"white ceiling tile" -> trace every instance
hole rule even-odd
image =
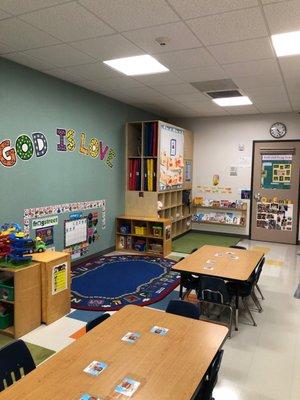
[[[296,80],[292,79],[291,80],[287,79],[285,79],[286,86],[289,94],[291,96],[298,96],[300,92],[300,80]]]
[[[249,97],[255,101],[260,101],[266,103],[266,102],[279,101],[287,101],[287,96],[285,87],[282,85],[275,85],[277,86],[263,87],[263,86],[252,88],[245,89],[243,90]]]
[[[119,78],[120,74],[103,64],[99,62],[93,63],[91,63],[82,65],[66,67],[65,70],[73,74],[78,75],[85,79],[93,81],[99,81],[105,79],[115,78]]]
[[[88,63],[94,61],[92,58],[73,48],[69,46],[64,44],[52,46],[37,49],[33,49],[25,51],[26,54],[30,55],[39,59],[47,63],[51,63],[57,67],[63,67],[72,65],[76,65]]]
[[[178,50],[180,51],[159,54],[154,56],[156,58],[162,63],[166,66],[172,69],[184,69],[196,67],[202,67],[216,65],[217,63],[213,57],[209,53],[205,48],[194,48],[196,49]]]
[[[20,52],[18,53],[13,53],[5,55],[5,58],[15,62],[29,67],[40,71],[46,71],[54,67],[52,64],[46,63],[38,59]]]
[[[7,53],[11,53],[16,51],[16,49],[12,48],[12,47],[2,43],[0,43],[0,54],[2,55]]]
[[[271,46],[269,38],[262,38],[258,39],[254,39],[231,43],[216,45],[207,47],[220,64],[229,64],[241,62],[245,62],[254,60],[267,59],[274,58],[274,54]]]
[[[278,86],[283,84],[283,81],[279,72],[276,74],[262,75],[243,77],[234,78],[234,82],[241,88],[246,89],[259,87]]]
[[[200,41],[206,45],[210,45],[229,42],[262,37],[268,35],[264,20],[260,9],[257,7],[255,8],[235,11],[227,13],[209,16],[187,21],[187,23],[200,40]]]
[[[46,46],[58,43],[59,41],[46,33],[39,30],[35,28],[16,18],[9,18],[11,19],[1,20],[0,23],[0,34],[1,42],[6,44],[18,50],[23,50],[38,47]]]
[[[247,105],[249,106],[233,107],[224,107],[224,108],[229,114],[234,115],[239,115],[254,114],[258,114],[261,112],[253,105]]]
[[[276,3],[286,1],[290,1],[288,0],[261,0],[261,1],[263,5],[272,3]]]
[[[179,83],[181,84],[161,85],[157,86],[153,86],[153,88],[164,94],[169,95],[186,95],[195,94],[199,93],[193,86],[187,83]]]
[[[86,53],[93,57],[102,61],[110,59],[133,56],[137,55],[144,54],[144,52],[125,38],[119,34],[115,34],[107,36],[88,39],[71,43],[72,47],[74,47]]]
[[[192,33],[184,24],[183,22],[176,22],[178,23],[167,24],[149,28],[141,29],[124,33],[127,38],[148,52],[156,54],[157,53],[161,53],[191,48],[200,47],[201,45],[199,41]],[[166,37],[170,39],[166,46],[160,46],[154,39],[158,37]]]
[[[195,68],[180,70],[176,72],[183,80],[190,82],[206,81],[208,80],[223,79],[228,77],[227,73],[219,66],[213,66],[209,67]]]
[[[252,76],[260,75],[273,74],[279,73],[279,68],[276,59],[268,59],[266,60],[262,60],[252,61],[241,63],[227,64],[223,65],[223,69],[227,72],[229,77],[234,78]]]
[[[25,21],[38,28],[41,29],[66,42],[79,40],[104,35],[114,33],[114,30],[104,23],[91,13],[76,3],[72,2],[72,3],[63,4],[58,6],[36,11],[22,16],[20,18]]]
[[[136,76],[135,75],[135,79],[147,85],[152,86],[163,85],[178,84],[183,82],[184,81],[171,72],[165,72],[163,73],[159,73],[150,75]]]
[[[258,5],[257,0],[191,0],[187,1],[179,0],[169,0],[169,2],[184,19],[193,18],[214,14],[216,14],[234,10],[237,10]]]
[[[119,32],[123,31],[130,30],[178,21],[180,19],[168,4],[163,0],[113,0],[80,0],[79,2],[112,26]]]
[[[279,58],[279,62],[285,79],[289,80],[293,80],[300,81],[300,56],[292,56],[290,57],[285,57]]]
[[[3,19],[11,17],[12,16],[4,11],[0,10],[0,20]],[[0,5],[1,7],[1,2]]]
[[[61,68],[55,68],[48,71],[47,72],[48,75],[54,76],[60,79],[75,83],[83,81],[82,77],[79,76],[66,71],[65,69]]]
[[[208,99],[205,101],[199,101],[195,102],[191,101],[185,101],[181,103],[185,105],[185,106],[195,111],[208,112],[220,112],[220,114],[224,114],[224,109],[215,104],[212,100],[208,100]]]
[[[268,103],[257,105],[255,106],[263,113],[274,113],[286,112],[290,112],[293,110],[288,102],[281,103],[283,102],[271,102],[273,103]]]
[[[103,90],[114,90],[121,89],[119,90],[134,88],[139,87],[143,87],[144,85],[137,81],[131,78],[127,77],[122,77],[118,78],[112,78],[99,81],[96,82],[99,88]]]
[[[290,98],[292,105],[294,110],[296,111],[300,110],[300,96],[299,94],[297,95],[291,95]]]
[[[179,102],[186,103],[191,103],[205,101],[207,102],[208,98],[208,97],[203,94],[202,94],[199,92],[195,93],[185,94],[174,94],[166,93],[168,96],[169,97]]]
[[[264,6],[264,10],[269,27],[272,34],[282,33],[287,32],[300,30],[300,0],[290,0],[290,1],[273,4],[271,4]]]
[[[0,8],[14,15],[17,15],[33,11],[39,9],[50,7],[54,5],[57,5],[66,2],[66,0],[1,0],[0,3]]]

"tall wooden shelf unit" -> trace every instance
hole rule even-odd
[[[125,215],[129,215],[133,217],[138,217],[163,218],[171,220],[171,234],[172,238],[186,232],[191,229],[192,211],[190,207],[183,203],[183,191],[192,189],[192,180],[193,144],[193,134],[189,131],[184,129],[162,121],[139,121],[126,123],[126,177],[125,200]],[[163,125],[179,130],[183,131],[183,138],[184,142],[183,149],[183,181],[179,184],[165,190],[160,187],[160,167],[162,160],[160,155],[161,151],[160,145]],[[152,123],[155,137],[154,141],[155,145],[149,148],[149,127]],[[147,179],[147,172],[152,170],[152,181],[150,185]],[[135,179],[131,180],[134,173]]]

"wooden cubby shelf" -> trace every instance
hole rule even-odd
[[[171,251],[171,220],[167,219],[150,218],[122,216],[117,218],[116,219],[116,250],[144,254],[153,254],[163,256],[167,256]]]
[[[191,229],[191,223],[192,215],[190,207],[184,204],[183,197],[183,192],[192,190],[192,178],[186,176],[186,165],[188,164],[191,170],[193,155],[193,136],[191,132],[167,123],[158,121],[146,121],[130,122],[126,124],[126,177],[125,200],[125,214],[139,219],[139,217],[147,217],[159,219],[166,219],[171,221],[171,237],[173,238]],[[175,163],[173,154],[168,146],[166,151],[161,150],[162,143],[162,138],[166,138],[170,141],[168,130],[166,134],[166,128],[171,132],[180,131],[179,136],[183,133],[183,153],[177,153],[176,160],[183,160],[183,181],[179,184],[171,186],[164,186],[167,180],[161,180],[163,168],[171,162]],[[179,161],[177,169],[182,167]],[[180,159],[179,154],[182,154]],[[166,157],[168,160],[166,164]]]

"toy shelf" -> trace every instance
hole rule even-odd
[[[41,323],[41,276],[40,263],[32,262],[21,267],[6,267],[4,261],[1,266],[1,260],[0,262],[0,276],[5,279],[8,278],[12,280],[13,295],[15,299],[11,300],[7,300],[1,296],[0,303],[9,306],[13,321],[12,325],[2,329],[0,329],[0,333],[18,338],[38,327]]]
[[[238,223],[240,224],[222,222],[214,221],[196,221],[194,220],[191,222],[196,223],[207,224],[220,225],[235,226],[240,227],[244,227],[247,225],[244,223]]]
[[[150,218],[130,216],[123,216],[116,218],[116,250],[120,251],[137,253],[142,254],[153,254],[163,256],[168,255],[171,251],[171,220],[163,218]]]
[[[197,205],[193,205],[194,208],[201,209],[209,209],[225,211],[240,212],[247,212],[247,206],[242,208],[238,207],[234,208],[226,207],[221,207],[207,206]]]

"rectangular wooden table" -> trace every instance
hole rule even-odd
[[[224,344],[228,331],[227,327],[203,321],[189,319],[147,308],[130,305],[116,312],[113,316],[41,365],[35,370],[0,394],[0,400],[14,400],[18,399],[27,400],[79,400],[82,393],[87,393],[108,399],[115,399],[124,400],[129,398],[115,393],[114,388],[125,377],[129,377],[142,383],[133,396],[133,400],[187,400],[192,398],[202,378],[218,350]],[[83,369],[95,360],[107,363],[108,367],[97,377],[93,377],[84,373]],[[128,331],[141,333],[141,336],[134,345],[120,340]],[[170,329],[166,336],[160,336],[149,331],[155,325]]]
[[[246,250],[217,246],[205,245],[173,266],[172,269],[176,271],[208,276],[219,277],[226,280],[235,281],[244,281],[248,280],[250,276],[260,261],[264,256],[264,252],[260,251]],[[237,331],[239,304],[238,296],[236,296],[236,329]],[[182,297],[182,287],[180,287],[180,297]]]

